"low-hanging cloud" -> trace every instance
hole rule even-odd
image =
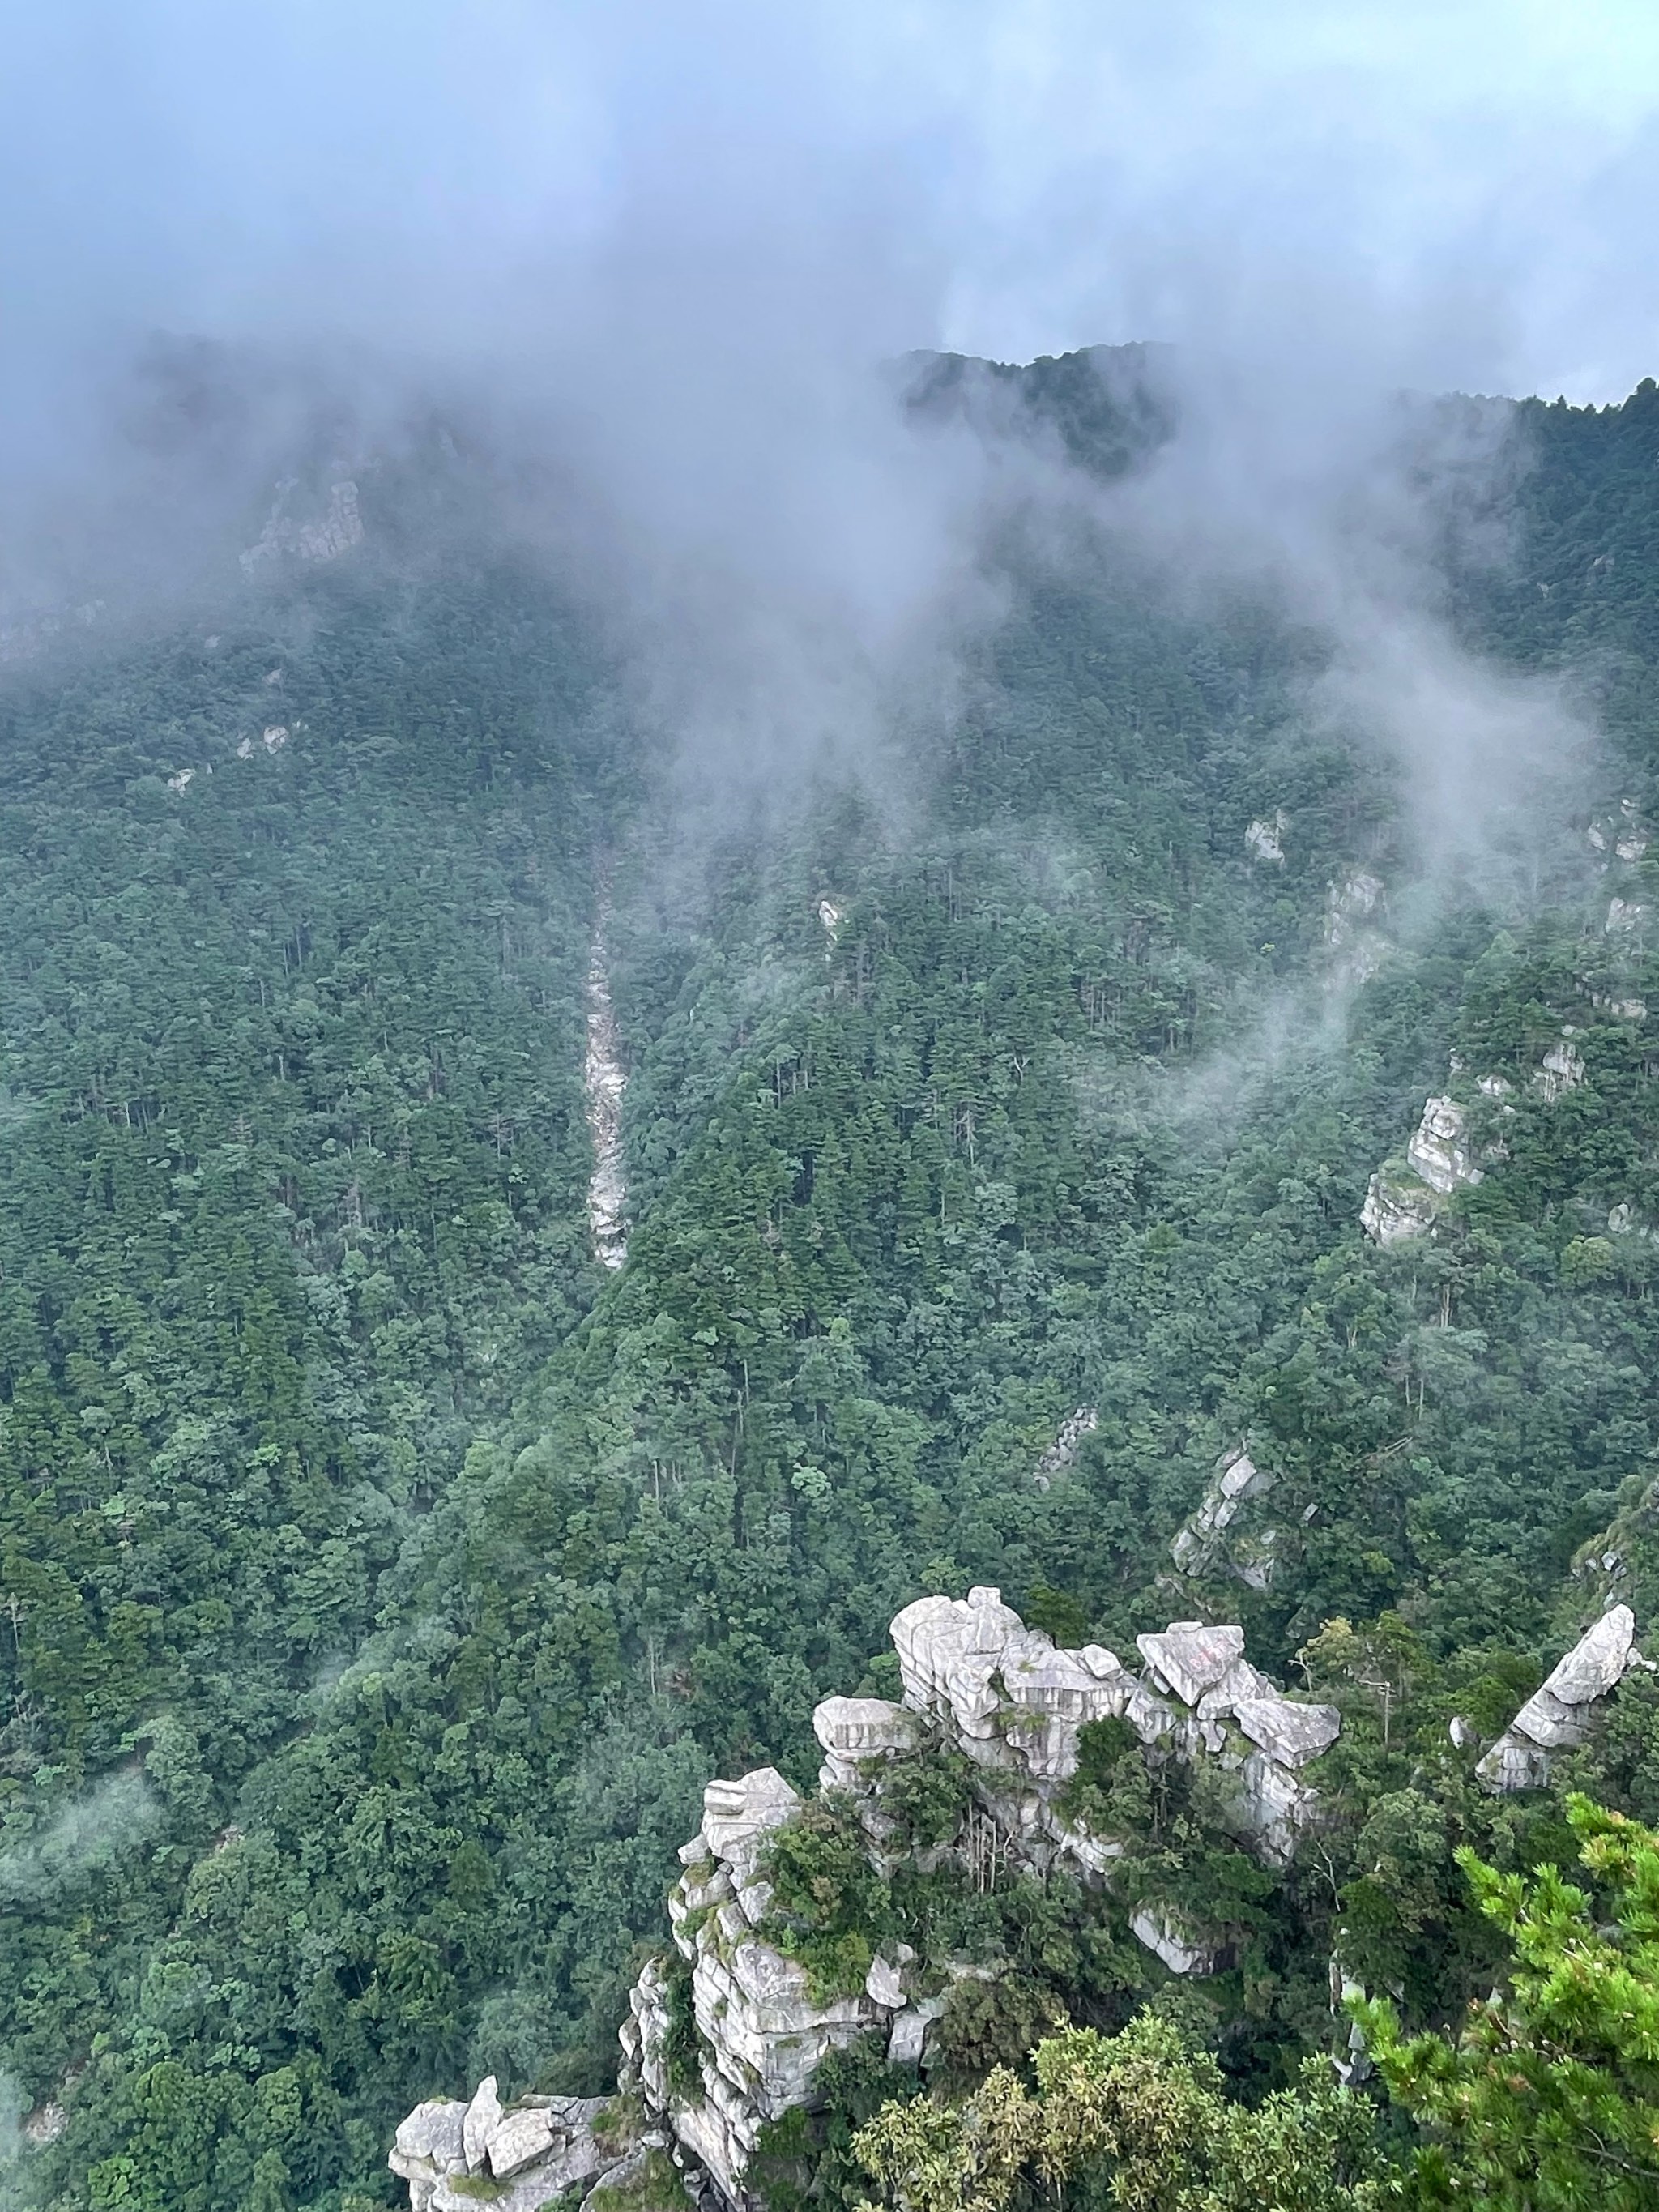
[[[1350,710],[1401,680],[1422,700],[1430,662],[1455,653],[1425,593],[1413,514],[1382,450],[1401,388],[1620,390],[1644,368],[1655,247],[1637,216],[1654,162],[1659,43],[1642,9],[1607,0],[1572,19],[1487,0],[1459,10],[1297,0],[1246,15],[1214,0],[1098,8],[965,0],[770,9],[754,0],[384,1],[213,10],[202,0],[164,0],[137,15],[106,0],[13,10],[0,110],[0,185],[19,210],[0,251],[12,321],[0,410],[5,592],[25,601],[91,590],[111,567],[188,573],[190,539],[265,483],[320,374],[372,429],[437,398],[488,421],[505,453],[534,459],[517,518],[615,621],[649,713],[709,762],[770,775],[866,743],[907,698],[947,705],[958,643],[1000,604],[981,559],[988,520],[1012,501],[1065,502],[1050,457],[1012,485],[970,434],[909,435],[880,367],[929,345],[1019,356],[1097,340],[1161,339],[1182,367],[1183,436],[1112,518],[1158,551],[1188,536],[1192,572],[1275,571],[1334,631]],[[240,394],[226,419],[136,439],[130,367],[157,331],[210,342]]]

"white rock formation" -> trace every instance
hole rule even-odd
[[[1372,917],[1382,901],[1383,885],[1379,878],[1364,871],[1355,871],[1341,881],[1328,885],[1324,935],[1328,946],[1337,949],[1352,937],[1358,925]]]
[[[1385,1246],[1423,1234],[1432,1227],[1444,1203],[1456,1190],[1481,1182],[1484,1171],[1475,1160],[1468,1141],[1468,1115],[1463,1107],[1449,1097],[1434,1096],[1427,1098],[1418,1127],[1408,1141],[1405,1162],[1388,1164],[1371,1176],[1361,1213],[1362,1227],[1375,1242]]]
[[[304,520],[291,512],[298,481],[289,477],[280,484],[258,541],[239,556],[243,571],[250,577],[288,557],[313,563],[337,559],[361,543],[364,535],[357,483],[347,477],[331,483],[321,512]]]
[[[1486,1170],[1482,1163],[1500,1162],[1509,1157],[1506,1145],[1494,1137],[1477,1156],[1468,1140],[1468,1111],[1458,1101],[1446,1095],[1428,1097],[1418,1127],[1408,1141],[1405,1159],[1388,1162],[1371,1176],[1361,1212],[1361,1225],[1372,1240],[1385,1247],[1431,1231],[1446,1202],[1458,1190],[1480,1182]],[[1547,1105],[1585,1081],[1587,1066],[1567,1030],[1561,1042],[1547,1048],[1532,1081]],[[1502,1075],[1489,1073],[1475,1078],[1475,1087],[1506,1115],[1513,1114],[1514,1084]],[[1611,1002],[1620,1013],[1634,1019],[1646,1014],[1641,1000]],[[1452,1075],[1463,1074],[1463,1063],[1454,1056]]]
[[[489,2075],[480,2083],[463,2118],[462,2141],[463,2157],[468,2173],[477,2173],[483,2166],[493,2136],[504,2117],[495,2075]]]
[[[1139,1939],[1157,1954],[1172,1972],[1183,1976],[1212,1973],[1222,1961],[1223,1946],[1185,1927],[1178,1918],[1164,1908],[1140,1907],[1131,1915],[1130,1926]]]
[[[1271,819],[1253,819],[1245,830],[1245,844],[1252,858],[1267,863],[1284,865],[1282,838],[1289,825],[1288,818],[1283,810],[1276,810]]]
[[[664,2118],[678,2146],[708,2175],[727,2203],[742,2209],[751,2203],[742,2180],[762,2127],[809,2100],[816,2071],[830,2051],[876,2029],[886,2030],[907,2002],[897,1967],[884,1960],[872,1964],[864,1991],[822,2006],[813,2001],[804,1971],[758,1935],[771,1895],[757,1870],[766,1837],[799,1810],[799,1799],[774,1769],[763,1769],[738,1781],[712,1783],[705,1792],[703,1828],[679,1853],[686,1870],[668,1900],[675,1945],[691,1969],[691,2000],[698,2040],[698,2081],[694,2091],[673,2081],[668,2059],[671,2018],[666,1982],[659,1963],[649,1965],[633,1990],[622,2037],[629,2074],[637,2081],[648,2111]]]
[[[1432,1229],[1439,1210],[1433,1193],[1417,1176],[1384,1167],[1371,1176],[1360,1214],[1362,1229],[1375,1243],[1385,1247],[1423,1235]]]
[[[1084,1407],[1076,1409],[1061,1424],[1053,1444],[1045,1450],[1034,1470],[1033,1480],[1037,1489],[1046,1492],[1051,1486],[1054,1476],[1068,1468],[1074,1462],[1084,1438],[1098,1428],[1098,1413],[1093,1407]]]
[[[68,2112],[64,2105],[54,2099],[49,2099],[27,2114],[21,2124],[23,2139],[34,2148],[44,2148],[58,2140],[68,2129]]]
[[[634,2148],[594,2134],[603,2105],[530,2097],[503,2111],[491,2078],[468,2105],[443,2101],[421,2106],[400,2127],[390,2164],[410,2182],[412,2212],[459,2212],[482,2196],[509,2212],[528,2212],[595,2185],[617,2189],[653,2141],[670,2141],[694,2197],[707,2186],[731,2212],[764,2212],[744,2179],[763,2125],[812,2100],[817,2070],[830,2051],[874,2033],[895,2063],[921,2064],[953,1985],[994,1972],[958,1960],[924,1967],[903,1942],[873,1956],[856,1990],[819,2003],[802,1968],[768,1941],[772,1893],[764,1871],[769,1840],[801,1812],[799,1796],[774,1768],[707,1785],[701,1829],[679,1853],[684,1872],[668,1901],[677,1962],[653,1960],[635,1982],[622,2034],[624,2085],[639,2090],[649,2123],[665,2132]],[[1079,1729],[1109,1717],[1128,1723],[1151,1764],[1208,1759],[1234,1780],[1233,1824],[1240,1838],[1271,1863],[1284,1863],[1317,1802],[1301,1771],[1336,1738],[1335,1711],[1286,1698],[1245,1659],[1240,1628],[1185,1621],[1137,1639],[1146,1672],[1133,1673],[1102,1646],[1066,1650],[1024,1624],[994,1588],[975,1588],[964,1601],[933,1595],[905,1607],[891,1624],[904,1700],[832,1697],[817,1707],[813,1725],[824,1756],[820,1784],[852,1797],[877,1869],[896,1865],[897,1821],[882,1809],[883,1790],[895,1764],[943,1749],[974,1761],[975,1804],[957,1837],[929,1850],[928,1864],[953,1860],[966,1875],[1039,1874],[1067,1857],[1091,1881],[1109,1881],[1121,1841],[1090,1833],[1058,1810],[1064,1783],[1077,1772]],[[1225,1961],[1227,1938],[1151,1899],[1131,1916],[1134,1934],[1176,1974],[1210,1973]],[[693,2074],[670,2057],[687,2001],[696,2038]]]
[[[485,2201],[498,2212],[538,2212],[566,2198],[585,2203],[596,2187],[618,2183],[639,2149],[625,2124],[613,2131],[603,2123],[621,2118],[612,2100],[531,2096],[503,2111],[494,2076],[486,2076],[469,2104],[441,2099],[421,2104],[399,2126],[387,2164],[409,2185],[411,2212],[473,2212]]]
[[[626,1261],[627,1242],[624,1218],[627,1192],[622,1134],[622,1109],[627,1082],[608,982],[602,917],[592,943],[586,983],[586,1047],[584,1069],[586,1113],[592,1146],[593,1164],[589,1182],[587,1212],[595,1255],[607,1269],[619,1269]]]
[[[1582,1085],[1585,1079],[1585,1065],[1580,1054],[1570,1043],[1564,1042],[1550,1048],[1544,1054],[1540,1072],[1536,1080],[1547,1103],[1554,1103],[1565,1091]]]
[[[934,1719],[949,1741],[981,1769],[981,1801],[1035,1869],[1069,1856],[1089,1874],[1101,1874],[1120,1847],[1111,1838],[1094,1836],[1062,1814],[1055,1801],[1078,1765],[1078,1731],[1087,1723],[1109,1717],[1125,1719],[1156,1758],[1213,1759],[1237,1778],[1237,1826],[1273,1863],[1285,1863],[1312,1812],[1314,1794],[1292,1771],[1313,1753],[1301,1747],[1322,1733],[1322,1749],[1340,1725],[1334,1709],[1288,1700],[1243,1658],[1243,1631],[1185,1621],[1137,1640],[1146,1673],[1139,1677],[1102,1646],[1058,1650],[1042,1632],[1027,1629],[995,1589],[975,1589],[965,1601],[927,1597],[904,1609],[891,1624],[907,1705]],[[1249,1730],[1235,1717],[1241,1703],[1261,1709]],[[1285,1708],[1276,1736],[1266,1708]],[[1278,1753],[1285,1747],[1298,1747],[1289,1764]]]
[[[1477,1765],[1476,1774],[1491,1789],[1499,1793],[1542,1786],[1549,1778],[1552,1753],[1583,1743],[1593,1723],[1595,1706],[1632,1668],[1645,1663],[1634,1646],[1634,1617],[1629,1606],[1616,1605],[1602,1614],[1517,1712],[1510,1724]]]
[[[1628,902],[1616,896],[1611,901],[1604,928],[1607,933],[1633,933],[1642,929],[1648,917],[1649,908],[1640,902]]]
[[[1418,1129],[1407,1143],[1407,1163],[1430,1188],[1443,1197],[1482,1180],[1482,1170],[1475,1163],[1467,1144],[1467,1116],[1464,1109],[1449,1097],[1431,1097],[1426,1101]]]
[[[1197,1577],[1220,1567],[1252,1587],[1264,1588],[1271,1578],[1273,1540],[1277,1531],[1256,1532],[1246,1537],[1237,1524],[1249,1504],[1269,1493],[1276,1479],[1272,1470],[1259,1469],[1242,1444],[1222,1456],[1196,1510],[1172,1539],[1171,1556],[1179,1571]]]
[[[918,1715],[903,1705],[876,1698],[833,1698],[821,1702],[813,1714],[814,1730],[826,1756],[820,1770],[820,1785],[823,1790],[854,1788],[869,1777],[872,1762],[886,1763],[917,1748],[925,1733]]]

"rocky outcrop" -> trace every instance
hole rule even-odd
[[[1634,1647],[1634,1617],[1630,1607],[1621,1604],[1610,1607],[1561,1660],[1540,1689],[1525,1702],[1508,1728],[1476,1765],[1477,1776],[1498,1794],[1543,1786],[1549,1778],[1553,1753],[1583,1743],[1594,1723],[1597,1706],[1632,1668],[1647,1664]]]
[[[1575,1048],[1565,1041],[1550,1048],[1544,1054],[1539,1073],[1534,1079],[1547,1103],[1553,1103],[1565,1091],[1584,1083],[1586,1072],[1584,1061]]]
[[[1170,1547],[1173,1562],[1181,1572],[1194,1577],[1223,1571],[1251,1587],[1262,1590],[1271,1585],[1280,1533],[1274,1528],[1255,1528],[1242,1526],[1249,1506],[1269,1493],[1276,1479],[1272,1470],[1259,1468],[1242,1444],[1222,1456],[1195,1511],[1176,1533]]]
[[[1025,1624],[994,1589],[977,1588],[963,1601],[927,1596],[904,1608],[891,1624],[903,1700],[839,1697],[823,1701],[813,1717],[823,1757],[819,1785],[854,1800],[877,1868],[890,1872],[900,1850],[882,1793],[896,1765],[943,1748],[973,1762],[976,1808],[965,1834],[936,1857],[1037,1875],[1067,1861],[1092,1882],[1109,1879],[1122,1839],[1092,1832],[1061,1808],[1065,1784],[1077,1773],[1080,1729],[1107,1717],[1126,1722],[1150,1761],[1206,1759],[1233,1778],[1237,1832],[1267,1859],[1283,1863],[1317,1802],[1302,1771],[1338,1735],[1335,1710],[1288,1698],[1244,1658],[1242,1629],[1181,1621],[1138,1640],[1139,1671],[1100,1645],[1066,1650]],[[754,2212],[743,2179],[763,2126],[812,2098],[815,2075],[830,2051],[874,2033],[896,2064],[923,2062],[953,1981],[975,1970],[961,1965],[926,1974],[905,1944],[873,1959],[860,1990],[828,2003],[815,1999],[804,1971],[768,1941],[765,1850],[769,1838],[799,1810],[795,1791],[770,1768],[708,1788],[701,1832],[680,1852],[685,1872],[670,1899],[670,1919],[696,2032],[695,2078],[675,2077],[672,1976],[657,1961],[636,1984],[623,2042],[647,2108],[672,2134],[695,2185],[707,2178],[726,2204]],[[1191,1926],[1171,1908],[1149,1903],[1131,1916],[1133,1931],[1175,1973],[1213,1972],[1229,1957],[1225,1934]]]
[[[1586,833],[1589,844],[1598,853],[1629,864],[1639,861],[1648,848],[1650,836],[1640,817],[1638,803],[1632,799],[1621,799],[1617,815],[1602,817],[1591,823]]]
[[[1132,1913],[1129,1924],[1139,1941],[1156,1954],[1170,1972],[1181,1976],[1206,1975],[1216,1972],[1230,1954],[1228,1947],[1190,1929],[1165,1909],[1142,1907]]]
[[[585,2205],[597,2187],[616,2188],[633,2176],[646,2149],[615,2100],[529,2096],[504,2109],[499,2098],[495,2076],[486,2076],[468,2104],[441,2099],[421,2104],[399,2126],[387,2164],[409,2185],[411,2212],[472,2212],[484,2201],[501,2212],[537,2212],[563,2199]]]
[[[1126,1722],[1152,1759],[1210,1760],[1235,1778],[1235,1824],[1269,1860],[1284,1863],[1311,1815],[1316,1796],[1297,1771],[1337,1736],[1340,1720],[1334,1708],[1290,1699],[1244,1659],[1243,1629],[1185,1621],[1136,1639],[1144,1669],[1134,1672],[1103,1646],[1059,1649],[1043,1632],[1029,1629],[994,1589],[974,1589],[964,1601],[929,1596],[904,1609],[891,1624],[904,1692],[903,1706],[885,1708],[889,1716],[915,1715],[933,1724],[930,1737],[967,1756],[978,1770],[979,1798],[1024,1863],[1038,1873],[1064,1858],[1098,1877],[1121,1852],[1119,1839],[1091,1832],[1062,1809],[1060,1796],[1078,1769],[1079,1729],[1108,1717]],[[842,1699],[819,1709],[820,1739],[842,1726]],[[881,1756],[896,1755],[901,1719],[884,1720],[896,1741]]]
[[[1467,1116],[1462,1108],[1449,1097],[1431,1097],[1426,1101],[1418,1128],[1407,1144],[1407,1164],[1437,1194],[1444,1198],[1481,1180],[1483,1171],[1475,1163],[1467,1141]]]
[[[1484,1172],[1474,1158],[1468,1141],[1468,1118],[1464,1108],[1449,1097],[1436,1096],[1427,1099],[1419,1125],[1407,1144],[1405,1161],[1388,1164],[1372,1176],[1361,1214],[1362,1227],[1377,1243],[1386,1246],[1419,1235],[1432,1227],[1443,1204],[1458,1189],[1480,1182]]]
[[[1383,901],[1383,886],[1380,879],[1366,872],[1356,871],[1328,887],[1324,933],[1327,947],[1334,951],[1350,944],[1361,929],[1378,911]]]
[[[1066,1649],[1026,1625],[994,1588],[975,1588],[964,1600],[925,1596],[892,1621],[903,1698],[830,1697],[815,1710],[821,1788],[856,1814],[872,1867],[888,1876],[914,1849],[886,1792],[917,1759],[954,1754],[971,1762],[972,1802],[948,1837],[915,1856],[931,1869],[951,1863],[981,1888],[1068,1863],[1091,1884],[1109,1886],[1126,1840],[1088,1827],[1067,1808],[1085,1725],[1119,1720],[1150,1766],[1202,1760],[1231,1781],[1231,1821],[1239,1838],[1272,1864],[1287,1861],[1318,1805],[1307,1771],[1339,1734],[1335,1709],[1288,1698],[1245,1658],[1242,1628],[1183,1620],[1137,1639],[1138,1668],[1100,1645]],[[745,2178],[766,2124],[813,2102],[819,2069],[835,2050],[876,2035],[895,2064],[924,2064],[954,1986],[994,1971],[963,1960],[922,1961],[902,1942],[872,1954],[860,1986],[817,1989],[774,1920],[769,1849],[803,1808],[787,1778],[770,1767],[706,1787],[700,1831],[679,1852],[683,1872],[668,1900],[673,1951],[647,1964],[634,1987],[623,2033],[624,2089],[638,2094],[649,2129],[639,2145],[668,2142],[690,2194],[736,2212],[762,2212]],[[471,2103],[422,2105],[402,2126],[391,2163],[410,2184],[413,2212],[454,2212],[482,2194],[520,2212],[614,2181],[621,2151],[600,2108],[530,2098],[503,2112],[490,2080]],[[1230,1960],[1228,1930],[1198,1926],[1171,1904],[1139,1898],[1128,1923],[1140,1942],[1177,1975],[1211,1973]]]
[[[1508,1157],[1504,1145],[1494,1137],[1477,1152],[1470,1138],[1468,1107],[1450,1095],[1430,1096],[1402,1158],[1388,1162],[1371,1176],[1361,1212],[1361,1225],[1371,1240],[1385,1247],[1432,1231],[1449,1200],[1460,1190],[1481,1182],[1489,1165]],[[1586,1079],[1586,1066],[1567,1029],[1561,1042],[1549,1048],[1530,1080],[1548,1105]],[[1513,1115],[1514,1085],[1503,1075],[1489,1073],[1474,1079],[1474,1088],[1504,1115]],[[1462,1061],[1453,1059],[1452,1076],[1468,1081]]]
[[[685,1871],[669,1899],[674,1945],[690,1970],[690,2001],[696,2045],[696,2079],[677,2079],[672,2056],[674,2027],[669,1981],[660,1963],[649,1965],[630,1994],[630,2016],[621,2032],[629,2069],[650,2112],[663,2118],[696,2176],[707,2175],[728,2204],[746,2204],[743,2179],[763,2126],[809,2100],[814,2076],[829,2051],[891,2024],[906,2003],[897,1962],[874,1961],[863,1991],[823,2004],[814,2000],[805,1970],[765,1940],[761,1931],[772,1895],[758,1869],[768,1837],[799,1811],[800,1799],[783,1778],[768,1767],[734,1782],[713,1782],[705,1791],[702,1827],[679,1854]],[[873,1713],[837,1717],[836,1741],[858,1745],[883,1736],[880,1717]],[[835,1700],[836,1705],[875,1708],[879,1700]]]
[[[1098,1427],[1098,1413],[1093,1407],[1082,1407],[1074,1410],[1061,1424],[1054,1443],[1042,1455],[1033,1473],[1034,1485],[1040,1490],[1048,1491],[1056,1476],[1069,1468],[1074,1462],[1084,1439]]]
[[[1283,866],[1285,858],[1282,844],[1283,836],[1289,826],[1288,817],[1282,809],[1276,811],[1271,818],[1254,818],[1246,828],[1245,842],[1250,856],[1256,860]]]
[[[1386,1165],[1371,1176],[1360,1214],[1362,1229],[1371,1240],[1384,1248],[1422,1236],[1432,1229],[1440,1210],[1433,1193],[1418,1178]]]
[[[320,510],[306,518],[294,513],[297,479],[289,478],[280,484],[258,542],[240,555],[240,567],[251,577],[288,559],[315,563],[337,559],[362,543],[364,534],[357,483],[345,477],[330,484]]]

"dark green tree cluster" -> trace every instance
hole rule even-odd
[[[598,2088],[611,2078],[617,2014],[707,1775],[773,1760],[805,1782],[817,1698],[896,1688],[885,1625],[918,1592],[990,1581],[1065,1638],[1118,1644],[1184,1613],[1243,1620],[1255,1661],[1343,1705],[1322,1849],[1265,1878],[1191,1793],[1142,1790],[1107,1742],[1083,1778],[1132,1832],[1137,1893],[1189,1909],[1226,1892],[1232,1961],[1203,2001],[1215,2063],[1253,2099],[1295,2095],[1301,2055],[1328,2040],[1328,1958],[1434,2025],[1491,1984],[1498,1938],[1457,1878],[1461,1844],[1508,1876],[1570,1851],[1559,1792],[1494,1802],[1447,1730],[1491,1738],[1605,1595],[1650,1614],[1658,1585],[1653,963],[1643,830],[1656,752],[1640,567],[1653,481],[1642,392],[1619,411],[1522,410],[1534,460],[1507,492],[1513,567],[1459,567],[1452,601],[1472,640],[1522,663],[1559,668],[1588,644],[1615,744],[1577,821],[1549,825],[1534,908],[1451,896],[1423,927],[1379,911],[1364,963],[1332,942],[1356,871],[1403,877],[1411,849],[1387,770],[1301,710],[1319,647],[1260,606],[1174,611],[1115,555],[1059,575],[1024,554],[949,728],[907,731],[906,805],[825,795],[768,837],[733,834],[685,852],[612,672],[544,582],[510,565],[341,569],[173,637],[7,678],[0,866],[0,2059],[25,2109],[61,2100],[68,2130],[17,2168],[16,2186],[43,2206],[354,2212],[390,2200],[384,2148],[411,2103],[495,2069],[514,2087]],[[1120,2033],[1156,1973],[1084,1904],[985,1936],[1013,1966],[1006,2017],[957,2020],[962,2078],[1030,2045],[1061,1986],[1094,1990],[1101,2035]],[[629,1263],[611,1276],[589,1254],[582,1074],[585,976],[599,910],[628,1069]],[[1426,1239],[1379,1252],[1358,1227],[1367,1179],[1450,1084],[1487,1166]],[[1659,1810],[1659,1705],[1636,1677],[1561,1779],[1639,1819]],[[1222,1554],[1177,1577],[1169,1549],[1226,1449],[1244,1442],[1274,1486],[1250,1506],[1251,1581]],[[1045,376],[1073,441],[1116,435],[1070,369]],[[1094,1415],[1069,1465],[1038,1471],[1063,1422]],[[948,1789],[911,1808],[918,1837],[958,1817]],[[1251,857],[1248,826],[1283,816],[1282,861]],[[1564,1044],[1576,1079],[1538,1079]]]

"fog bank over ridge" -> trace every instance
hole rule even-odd
[[[494,461],[502,525],[577,579],[633,668],[642,710],[720,774],[765,784],[822,758],[866,757],[898,714],[953,713],[966,648],[998,619],[1005,584],[986,550],[1012,522],[1058,550],[1099,529],[1133,542],[1191,594],[1255,577],[1337,638],[1344,714],[1385,696],[1464,700],[1426,717],[1437,774],[1467,749],[1443,732],[1500,726],[1458,787],[1478,800],[1538,720],[1419,679],[1457,656],[1438,622],[1419,489],[1397,436],[1400,391],[1521,389],[1556,380],[1609,397],[1647,366],[1640,305],[1655,250],[1641,224],[1659,56],[1638,11],[1607,3],[1568,27],[1540,9],[1283,9],[1243,32],[1223,7],[913,9],[627,5],[391,9],[370,0],[330,16],[258,5],[228,26],[192,0],[173,0],[137,28],[118,10],[85,0],[51,20],[20,23],[0,122],[0,173],[34,216],[0,247],[15,321],[0,406],[1,620],[137,589],[185,588],[207,556],[255,539],[297,445],[337,475],[433,410],[469,423]],[[915,435],[880,368],[921,348],[1028,359],[1098,340],[1154,342],[1182,429],[1131,481],[1102,485],[1053,433],[1010,439],[957,417]],[[1468,477],[1510,466],[1501,422],[1447,414],[1436,467]],[[155,365],[194,346],[207,370],[157,392]],[[318,384],[343,395],[334,430],[319,429]]]

